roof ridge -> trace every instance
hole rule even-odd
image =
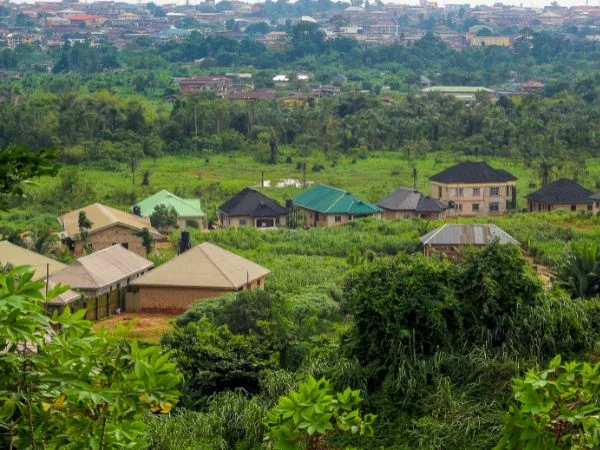
[[[450,224],[444,224],[444,225],[436,230],[434,230],[434,233],[427,239],[428,240],[422,243],[425,244],[432,240],[438,234],[447,226]]]
[[[203,242],[203,243],[198,245],[198,247],[201,251],[213,265],[225,278],[233,288],[237,288],[235,284],[231,279],[213,260],[205,251],[203,247],[203,244],[207,243],[211,245],[214,245],[208,241]],[[222,249],[223,250],[227,251],[228,250]],[[215,245],[216,248],[217,246]]]
[[[110,220],[111,218],[113,223],[118,222],[120,222],[116,216],[114,214],[112,210],[113,208],[107,206],[100,203],[96,203],[99,207],[99,208]]]
[[[339,202],[348,194],[352,195],[348,192],[339,190],[341,193],[329,206],[325,211],[329,211]]]

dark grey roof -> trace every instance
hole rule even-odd
[[[506,171],[501,169],[495,169],[484,162],[461,162],[438,173],[429,178],[431,181],[435,181],[443,183],[488,183],[514,181],[518,179]]]
[[[553,182],[526,196],[526,200],[550,204],[591,204],[593,201],[591,197],[594,193],[572,180],[562,178]]]
[[[259,192],[249,188],[245,188],[220,206],[218,209],[229,216],[271,217],[278,216],[286,214],[287,210],[278,204],[278,203]]]
[[[377,203],[377,205],[384,209],[396,211],[415,211],[419,213],[437,213],[443,211],[448,208],[446,204],[438,200],[425,195],[414,189],[406,188],[404,187],[397,190]]]
[[[494,224],[447,224],[422,236],[420,240],[423,244],[430,245],[483,245],[497,238],[500,244],[520,244],[514,238]]]

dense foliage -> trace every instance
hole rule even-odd
[[[142,438],[146,428],[142,420],[150,412],[169,413],[180,397],[176,388],[182,377],[174,371],[174,364],[169,361],[169,355],[156,346],[141,347],[134,341],[121,340],[115,341],[91,332],[91,323],[82,320],[85,309],[71,315],[69,308],[49,319],[44,313],[43,283],[32,281],[34,273],[31,267],[20,267],[0,275],[0,341],[6,344],[0,363],[0,446],[7,449],[28,448],[92,448],[100,450],[118,448],[145,448]],[[48,292],[48,300],[61,293],[61,286]]]

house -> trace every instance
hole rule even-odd
[[[462,162],[430,177],[432,193],[432,197],[448,204],[447,216],[451,217],[466,216],[495,215],[503,215],[508,210],[516,208],[516,178],[505,170],[495,169],[484,162]]]
[[[155,264],[133,252],[126,249],[120,245],[114,245],[88,255],[78,258],[74,264],[67,266],[50,277],[53,282],[68,285],[83,292],[86,296],[85,305],[88,309],[86,319],[95,320],[112,315],[118,310],[127,310],[126,298],[130,283],[151,269]]]
[[[357,197],[350,193],[337,188],[322,184],[318,184],[306,191],[291,199],[291,204],[296,214],[303,213],[306,215],[305,224],[309,226],[330,226],[341,225],[353,219],[371,216],[378,218],[382,218],[382,211],[379,207]]]
[[[545,86],[542,82],[534,80],[531,80],[521,83],[520,89],[522,93],[535,93],[539,92],[543,90]]]
[[[174,210],[177,216],[177,226],[180,228],[206,228],[206,213],[201,209],[200,199],[183,199],[163,189],[160,191],[132,206],[131,211],[138,216],[149,218],[152,214],[157,206],[163,205]]]
[[[388,220],[412,218],[438,219],[442,219],[446,217],[447,204],[441,201],[426,195],[414,189],[402,187],[378,202],[377,204],[383,211],[383,218]]]
[[[136,290],[137,299],[135,303],[138,310],[153,312],[181,312],[197,300],[216,297],[226,292],[263,288],[265,276],[271,273],[268,269],[208,242],[204,242],[163,264],[132,283]]]
[[[218,96],[225,96],[231,92],[231,81],[228,77],[222,76],[197,76],[195,77],[184,78],[179,80],[179,86],[182,92],[187,93],[202,91],[209,91],[214,93]]]
[[[526,196],[527,202],[527,208],[529,212],[545,212],[557,209],[561,209],[573,211],[593,211],[594,198],[592,198],[593,192],[583,187],[573,180],[563,178],[555,181]]]
[[[431,86],[422,89],[422,94],[437,93],[452,96],[458,100],[467,103],[474,103],[477,99],[477,94],[481,92],[486,94],[491,100],[497,100],[497,95],[495,91],[486,87],[476,86]]]
[[[420,237],[425,255],[430,256],[434,254],[438,254],[450,258],[455,258],[460,256],[461,250],[467,247],[480,247],[485,245],[492,241],[496,241],[501,244],[508,244],[519,245],[518,241],[494,224],[446,224]]]
[[[511,36],[470,36],[470,46],[499,46],[510,47],[512,42]]]
[[[66,265],[53,259],[13,244],[8,241],[0,241],[0,266],[4,266],[9,265],[13,267],[25,265],[31,266],[36,270],[31,281],[43,281],[47,283],[48,290],[54,288],[57,283],[48,278],[56,273],[64,269]],[[66,305],[73,309],[78,309],[84,306],[82,295],[70,289],[66,291],[45,303],[47,312],[52,313],[55,309],[62,310]],[[42,294],[46,294],[45,287]]]
[[[72,25],[80,26],[85,27],[93,27],[99,25],[101,25],[108,20],[103,17],[88,14],[80,14],[72,15],[68,17]]]
[[[71,252],[76,255],[82,255],[84,251],[84,244],[90,251],[97,251],[116,244],[120,244],[124,247],[144,257],[146,253],[141,237],[136,235],[146,227],[153,239],[162,239],[161,234],[152,227],[148,218],[141,217],[97,203],[85,207],[63,214],[58,219],[64,230],[61,234],[61,239]],[[88,235],[84,243],[81,239],[78,221],[80,212],[84,212],[87,218],[92,224],[90,229],[86,230]]]
[[[286,225],[287,220],[287,210],[276,202],[263,194],[251,188],[245,188],[227,201],[218,208],[218,217],[221,228],[237,228],[243,226],[249,226],[262,229],[267,228],[272,228]]]

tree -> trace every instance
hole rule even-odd
[[[143,154],[140,148],[136,145],[132,145],[129,150],[127,162],[129,168],[132,174],[132,183],[135,187],[135,173],[139,167],[140,160]]]
[[[87,244],[87,240],[89,233],[93,225],[93,221],[89,220],[85,212],[86,211],[80,211],[78,217],[78,221],[79,239],[82,243],[85,252],[89,254],[91,251],[91,246]]]
[[[163,204],[158,204],[154,209],[154,210],[150,216],[150,221],[152,226],[158,229],[166,229],[177,226],[177,213],[173,207],[169,207]]]
[[[593,241],[583,241],[579,242],[573,242],[564,250],[562,259],[556,274],[559,284],[565,288],[573,297],[580,298],[590,297],[596,295],[600,290],[600,254],[598,250],[598,244]]]
[[[149,231],[146,227],[139,231],[134,232],[134,235],[141,238],[142,242],[142,246],[144,247],[147,257],[152,252],[154,243],[154,239],[150,232]]]
[[[46,149],[35,152],[30,151],[24,146],[10,146],[0,151],[0,209],[5,206],[4,199],[4,195],[23,195],[23,184],[29,182],[33,178],[43,176],[54,176],[58,173],[59,165],[55,163],[56,152],[52,149]]]
[[[288,396],[281,397],[277,405],[269,412],[266,424],[270,429],[264,439],[272,445],[268,448],[279,450],[322,450],[334,448],[327,438],[333,430],[364,436],[373,436],[372,426],[376,418],[374,414],[366,414],[363,419],[357,407],[362,401],[360,391],[347,388],[342,392],[334,392],[329,383],[324,377],[317,381],[310,375],[308,381],[299,385],[298,391],[291,391]]]
[[[5,343],[0,364],[0,447],[9,449],[22,448],[95,448],[101,450],[117,448],[143,448],[142,437],[147,427],[141,419],[150,412],[168,413],[179,398],[177,387],[181,380],[169,358],[158,346],[139,347],[135,341],[98,335],[92,331],[90,322],[82,320],[86,309],[72,313],[68,307],[60,314],[56,313],[50,318],[43,313],[46,299],[42,295],[44,283],[31,281],[35,273],[32,267],[18,267],[5,274],[0,274],[0,341]],[[58,286],[48,292],[48,300],[66,289]]]
[[[524,377],[513,380],[513,401],[505,415],[503,435],[495,450],[538,449],[553,450],[564,449],[592,449],[600,447],[600,418],[597,413],[600,408],[600,363],[593,366],[588,363],[575,361],[562,363],[560,356],[556,356],[549,364],[549,368],[541,371],[529,369]]]

